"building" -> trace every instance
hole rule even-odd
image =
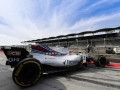
[[[117,51],[120,47],[120,25],[119,27],[111,28],[105,28],[93,31],[86,31],[78,33],[74,33],[66,35],[61,35],[54,37],[45,38],[33,40],[24,41],[21,43],[30,43],[28,44],[34,43],[38,44],[51,46],[55,46],[59,44],[61,46],[65,46],[69,47],[69,48],[74,50],[76,52],[86,52],[85,49],[88,44],[90,44],[92,48],[91,50],[93,50],[90,52],[95,53],[106,53],[106,49],[109,48],[118,48],[116,49]]]

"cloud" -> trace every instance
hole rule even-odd
[[[108,27],[115,27],[119,26],[120,22],[119,16],[120,18],[120,11],[119,13],[108,15],[104,15],[88,18],[90,19],[83,19],[76,23],[70,28],[71,32],[75,32],[76,30],[77,33],[81,31],[83,31],[94,30],[103,28]]]
[[[7,36],[9,35],[1,34],[0,35],[0,45],[9,45],[7,44],[12,42],[10,41],[16,41],[11,44],[12,45],[13,45],[17,43],[19,43],[17,39],[13,37]]]
[[[90,1],[86,0],[74,0],[76,1],[70,0],[43,0],[11,0],[13,1],[7,0],[0,0],[0,43],[1,41],[0,45],[3,45],[7,44],[11,45],[21,43],[19,42],[28,40],[44,38],[60,35],[65,35],[67,34],[81,32],[87,30],[94,30],[103,28],[108,27],[114,27],[119,26],[120,21],[119,17],[120,17],[119,5],[118,7],[113,7],[108,10],[107,9],[107,13],[105,13],[106,9],[105,11],[100,11],[96,12],[99,8],[103,7],[109,7],[110,4],[114,4],[115,5],[120,0],[115,0],[111,2],[108,1],[110,0],[106,0],[92,1],[92,4]]]
[[[83,11],[84,12],[93,12],[93,11],[101,9],[106,7],[110,7],[110,6],[115,4],[113,3],[119,3],[120,1],[118,0],[108,1],[110,0],[98,0],[100,1],[93,2],[93,3],[88,5]],[[112,9],[111,7],[110,9]],[[115,7],[114,6],[114,8],[115,8]],[[118,9],[119,9],[119,8],[118,7]],[[103,10],[103,12],[104,12],[104,11]]]

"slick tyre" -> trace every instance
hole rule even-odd
[[[95,67],[100,67],[104,68],[107,63],[106,57],[102,55],[97,55],[93,58],[95,59],[93,60],[95,65],[97,66]]]
[[[42,74],[42,66],[40,62],[36,59],[32,58],[27,58],[23,60],[15,67],[15,68],[13,72],[12,76],[14,83],[21,87],[27,87],[31,86],[37,82],[40,78]]]

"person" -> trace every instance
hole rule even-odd
[[[57,43],[56,47],[60,47],[59,43],[58,45]]]
[[[90,44],[88,44],[87,46],[88,54],[90,51]]]

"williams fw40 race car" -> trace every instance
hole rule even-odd
[[[82,67],[83,65],[87,65],[87,62],[89,62],[93,61],[96,66],[99,67],[105,67],[105,66],[107,63],[106,57],[102,55],[97,55],[94,57],[92,57],[87,54],[76,54],[71,51],[67,48],[63,47],[50,47],[43,45],[31,45],[31,51],[30,53],[25,49],[24,48],[12,47],[10,49],[4,48],[2,49],[7,58],[6,65],[9,65],[14,68],[12,76],[14,83],[18,85],[18,86],[25,87],[31,86],[37,82],[41,77],[44,72],[48,72],[48,73],[52,71],[52,72],[59,71],[68,70],[70,69]]]

